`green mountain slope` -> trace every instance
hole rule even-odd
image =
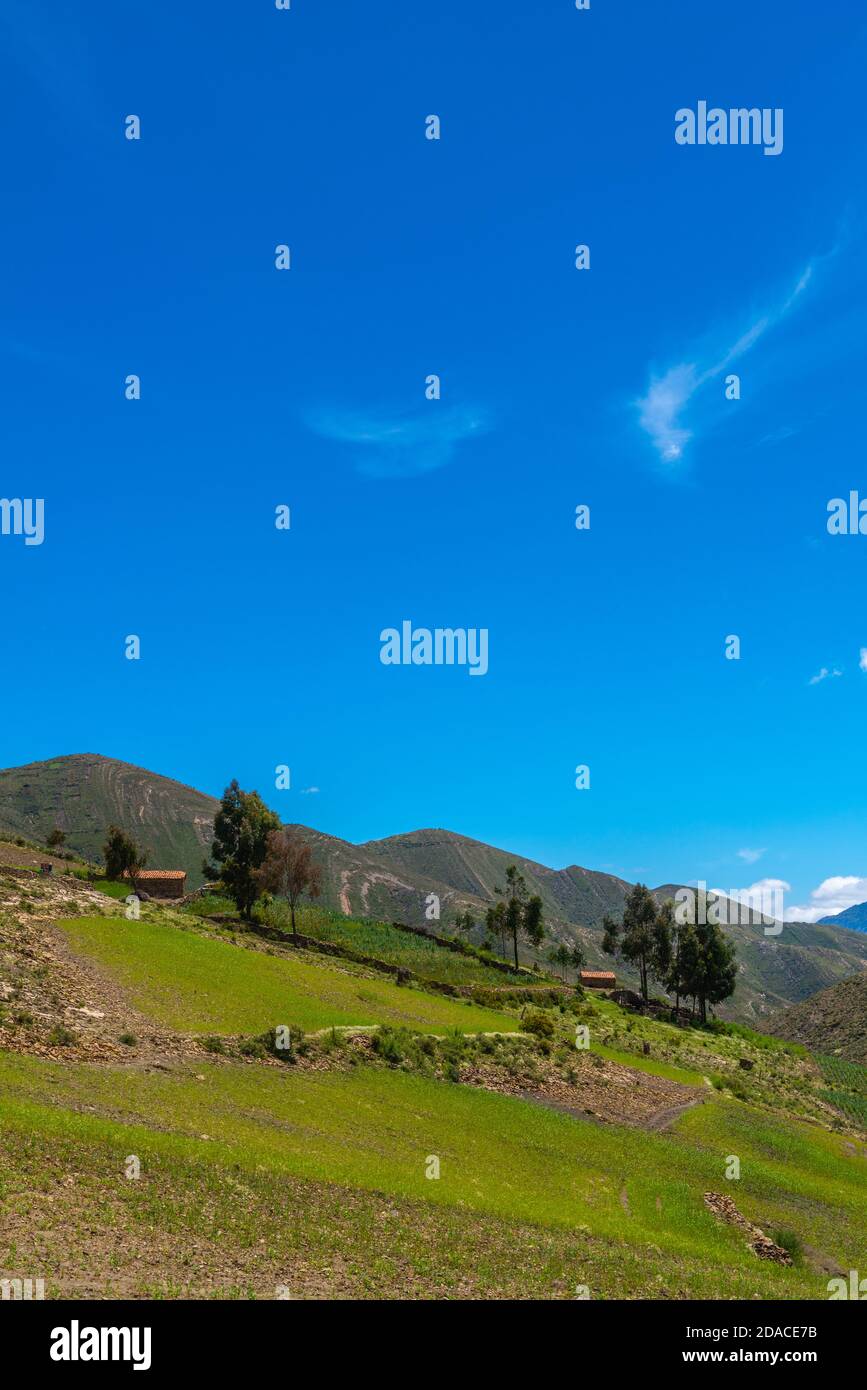
[[[768,1031],[784,1039],[801,1043],[820,1053],[840,1055],[851,1062],[867,1063],[867,972],[854,978],[843,980],[782,1011],[772,1018],[767,1026]]]
[[[534,861],[442,829],[426,829],[366,843],[359,847],[370,857],[386,865],[398,875],[407,873],[443,884],[463,899],[489,903],[494,900],[495,889],[503,884],[507,867],[515,863],[526,878],[530,891],[542,897],[548,916],[576,924],[598,926],[607,912],[619,911],[631,884],[614,876],[587,870],[574,865],[562,870],[554,870]]]
[[[204,855],[209,851],[216,800],[182,784],[118,760],[94,754],[78,754],[0,771],[0,832],[42,842],[56,825],[67,833],[67,847],[92,860],[100,859],[107,826],[113,822],[128,831],[148,851],[150,867],[187,869],[189,888],[202,883],[201,865]]]

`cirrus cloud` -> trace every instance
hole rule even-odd
[[[679,362],[660,374],[651,373],[646,393],[633,402],[638,414],[639,425],[649,437],[661,460],[668,465],[675,464],[682,458],[685,448],[696,432],[695,425],[688,426],[682,418],[702,387],[715,380],[731,365],[750,351],[768,330],[778,324],[794,307],[812,280],[815,261],[811,262],[802,271],[791,290],[776,307],[759,317],[726,348],[721,351],[705,350],[694,355],[696,360]],[[704,356],[706,365],[700,365],[699,356]]]
[[[357,472],[373,477],[390,478],[418,476],[438,469],[450,463],[459,444],[486,431],[490,427],[484,410],[465,407],[443,408],[440,404],[431,402],[427,407],[409,414],[397,415],[384,413],[322,409],[309,413],[306,419],[307,426],[321,437],[351,446]]]

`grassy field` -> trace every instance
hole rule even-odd
[[[823,1094],[828,1101],[834,1105],[863,1130],[867,1130],[867,1067],[858,1063],[847,1061],[839,1057],[819,1055],[816,1059],[828,1088]]]
[[[315,907],[305,907],[297,914],[299,931],[322,940],[336,943],[391,964],[408,968],[424,978],[459,985],[480,984],[499,988],[529,983],[526,975],[502,972],[471,956],[457,952],[383,922],[353,920]]]
[[[97,878],[88,881],[93,888],[111,898],[117,900],[125,900],[133,891],[130,884],[104,878]]]
[[[600,1043],[591,1045],[591,1050],[606,1058],[619,1064],[653,1075],[661,1076],[688,1086],[698,1086],[704,1083],[704,1074],[662,1061],[657,1061],[640,1053],[633,1053],[613,1048]]]
[[[341,1239],[350,1259],[371,1247],[371,1198],[381,1211],[380,1254],[387,1255],[394,1227],[411,1211],[417,1230],[429,1223],[444,1237],[412,1257],[441,1283],[507,1289],[516,1280],[515,1255],[537,1229],[523,1287],[539,1296],[571,1296],[575,1284],[587,1284],[593,1297],[825,1297],[827,1277],[802,1264],[790,1270],[755,1259],[735,1230],[716,1221],[703,1206],[704,1191],[732,1192],[742,1210],[766,1229],[780,1226],[848,1269],[867,1263],[867,1207],[863,1157],[848,1152],[840,1136],[760,1116],[735,1102],[713,1101],[684,1115],[671,1135],[595,1125],[513,1098],[391,1071],[321,1073],[204,1063],[169,1074],[0,1056],[1,1133],[14,1158],[4,1171],[4,1196],[12,1211],[39,1154],[54,1154],[36,1186],[50,1181],[65,1145],[73,1182],[109,1184],[91,1211],[78,1206],[78,1220],[93,1224],[113,1209],[115,1223],[148,1223],[162,1234],[187,1225],[199,1235],[218,1229],[229,1244],[272,1246],[305,1232],[299,1211],[282,1237],[273,1218],[257,1224],[270,1189],[279,1213],[287,1182],[307,1184],[332,1213],[324,1227],[359,1211],[358,1245],[347,1230]],[[493,1221],[514,1238],[475,1246],[454,1237],[458,1226],[481,1231]],[[121,1169],[130,1153],[141,1159],[142,1179],[127,1183]],[[741,1157],[741,1181],[727,1183],[723,1172],[730,1154]],[[357,1293],[376,1280],[376,1257],[371,1253],[370,1269],[351,1283]],[[133,1277],[118,1241],[113,1246],[125,1278]],[[426,1178],[432,1156],[440,1161],[439,1179]],[[178,1189],[196,1194],[182,1202]]]
[[[351,966],[326,964],[317,958],[273,955],[239,947],[197,932],[152,921],[89,917],[64,920],[59,924],[76,950],[95,959],[123,985],[135,1007],[170,1029],[198,1033],[260,1033],[279,1024],[293,1025],[308,1032],[333,1025],[396,1024],[419,1030],[510,1031],[518,1026],[514,1017],[356,973]]]
[[[24,911],[1,939],[17,961],[14,996],[0,1053],[0,1277],[45,1277],[50,1295],[273,1298],[282,1284],[296,1297],[574,1298],[584,1284],[593,1298],[825,1298],[831,1271],[867,1268],[867,1140],[864,1136],[867,1070],[738,1028],[675,1026],[666,1015],[645,1018],[588,993],[501,1012],[406,986],[334,957],[279,946],[150,902],[139,921],[103,916],[58,918],[44,939],[57,948],[56,931],[99,971],[83,971],[63,946],[53,959],[70,1001],[66,1023],[80,1002],[107,1009],[66,1048],[47,1033],[56,1005],[40,964],[43,924]],[[430,954],[445,968],[479,965],[384,925],[333,921],[323,912],[318,934],[389,961],[392,952]],[[796,1252],[792,1269],[756,1257],[740,1232],[707,1211],[705,1193],[730,1196],[742,1214]],[[97,1050],[120,1033],[128,1004],[173,1032],[198,1035],[193,1048],[140,1034],[109,1053]],[[300,1041],[293,1062],[249,1041],[282,1023],[322,1037]],[[339,1025],[390,1025],[373,1040],[347,1041],[328,1032]],[[451,1032],[512,1032],[523,1025],[522,1037],[466,1043]],[[590,1055],[575,1059],[578,1025],[589,1029]],[[124,1173],[130,1155],[142,1164],[138,1179]],[[33,1040],[54,1047],[49,1057],[28,1050]],[[437,1046],[418,1032],[448,1034]],[[424,973],[405,953],[399,963]],[[741,1176],[727,1176],[735,1156]]]

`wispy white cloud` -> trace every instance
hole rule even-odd
[[[776,325],[793,309],[813,278],[813,262],[801,273],[792,289],[778,306],[755,320],[723,351],[696,353],[694,359],[677,363],[660,374],[652,372],[645,394],[634,401],[640,426],[648,436],[662,461],[673,466],[680,460],[689,441],[695,436],[695,426],[688,426],[683,417],[701,388],[719,377],[749,351],[769,329]],[[710,359],[709,365],[701,365],[700,355]]]
[[[300,789],[300,794],[304,795],[309,794],[318,794],[320,790],[318,786],[313,786],[309,787]]]
[[[859,656],[859,669],[863,672],[867,672],[867,648],[861,646]]]
[[[842,670],[836,667],[832,668],[823,667],[817,673],[810,678],[808,684],[812,686],[830,678],[836,678],[842,676]]]
[[[424,408],[405,416],[324,409],[308,414],[307,424],[316,434],[353,447],[357,471],[370,476],[384,478],[417,476],[436,470],[451,462],[458,444],[484,432],[489,428],[487,416],[482,410],[458,407],[444,409],[437,403],[431,402]]]
[[[834,915],[854,905],[867,901],[867,878],[853,875],[827,877],[816,889],[811,892],[809,904],[789,907],[786,911],[786,920],[814,922],[825,916]]]
[[[648,434],[664,462],[673,462],[679,459],[693,434],[679,423],[682,412],[696,390],[698,380],[695,364],[681,364],[670,369],[661,378],[652,378],[646,395],[636,402],[640,426]]]
[[[756,863],[767,850],[764,848],[742,848],[737,851],[737,856],[749,864]]]

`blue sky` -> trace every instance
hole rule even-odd
[[[560,865],[574,863],[652,882],[704,880],[729,889],[772,878],[813,915],[867,897],[864,825],[867,537],[827,535],[827,501],[867,487],[865,462],[864,73],[867,22],[855,1],[822,10],[804,0],[737,0],[720,10],[685,0],[520,3],[516,0],[307,0],[135,6],[6,0],[2,12],[4,164],[2,495],[46,499],[44,544],[0,535],[0,570],[5,598],[3,765],[85,750],[125,759],[218,794],[232,776],[257,789],[285,816],[355,841],[439,825]],[[487,628],[490,670],[478,680],[461,667],[384,667],[379,632],[407,620],[424,627]],[[784,109],[784,150],[676,144],[675,111],[699,102]],[[274,789],[276,765],[291,766],[291,791]],[[590,271],[574,269],[576,244],[591,246]],[[741,400],[724,399],[728,372],[741,376]],[[124,399],[129,373],[141,375],[142,400]],[[275,269],[275,246],[291,246],[291,271]],[[442,399],[424,399],[428,374],[441,375]],[[141,140],[124,138],[126,115],[141,116]],[[591,506],[590,530],[574,529],[577,504]],[[277,505],[291,506],[291,530],[274,528]],[[126,635],[141,637],[141,660],[125,659]],[[575,790],[576,765],[590,765],[590,790]],[[441,117],[441,140],[425,139],[427,115]],[[730,633],[741,637],[741,660],[723,656]]]

